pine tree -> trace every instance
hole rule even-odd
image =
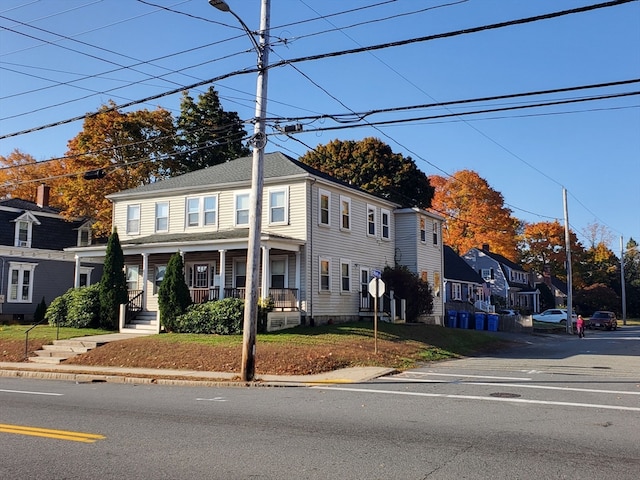
[[[100,283],[99,295],[100,303],[100,322],[102,327],[113,330],[118,327],[119,305],[128,302],[128,297],[126,281],[126,276],[124,270],[124,255],[119,240],[118,231],[114,229],[108,240],[103,272]]]
[[[161,321],[165,328],[169,332],[174,331],[176,325],[177,317],[185,312],[191,303],[190,293],[185,281],[184,270],[184,266],[181,254],[177,251],[170,259],[167,265],[164,278],[158,290],[158,301]]]

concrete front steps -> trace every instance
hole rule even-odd
[[[159,333],[158,322],[158,316],[157,312],[149,311],[142,311],[144,312],[139,312],[133,320],[123,326],[119,331],[123,333],[129,333],[152,334]]]
[[[104,344],[105,342],[78,340],[55,340],[51,345],[43,345],[41,350],[35,351],[36,357],[29,357],[29,361],[35,363],[54,364],[58,364],[67,359],[82,353],[85,353],[92,349]]]

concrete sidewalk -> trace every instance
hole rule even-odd
[[[379,367],[353,367],[312,375],[256,375],[254,382],[241,382],[238,373],[138,368],[129,368],[69,365],[51,365],[31,363],[16,363],[0,362],[0,377],[14,377],[72,381],[85,383],[94,382],[128,383],[145,384],[211,386],[306,386],[316,384],[343,384],[363,382],[392,373],[394,369]]]
[[[73,381],[78,382],[100,382],[148,384],[216,386],[225,385],[250,386],[301,386],[332,383],[342,384],[363,382],[392,373],[394,369],[378,367],[353,367],[312,375],[257,375],[253,382],[242,382],[239,377],[239,373],[227,372],[212,372],[192,370],[108,367],[56,364],[51,365],[39,363],[19,362],[14,363],[0,362],[0,377],[15,377]],[[78,337],[71,339],[77,341],[96,342],[101,344],[138,337],[142,334],[113,333],[109,334]]]

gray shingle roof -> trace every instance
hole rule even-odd
[[[252,157],[243,157],[213,166],[131,189],[113,193],[106,197],[111,199],[130,196],[143,195],[148,193],[169,192],[173,190],[181,190],[196,189],[213,185],[219,185],[239,183],[245,183],[250,184],[252,169]],[[332,177],[322,172],[300,162],[280,152],[265,153],[264,162],[264,179],[284,177],[312,175],[358,191],[362,190]]]

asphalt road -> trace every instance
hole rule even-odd
[[[586,339],[564,336],[530,336],[530,343],[493,357],[482,357],[444,362],[362,384],[285,388],[215,388],[60,382],[0,377],[0,479],[361,479],[637,479],[640,468],[640,327],[627,327],[616,332],[587,332]]]

